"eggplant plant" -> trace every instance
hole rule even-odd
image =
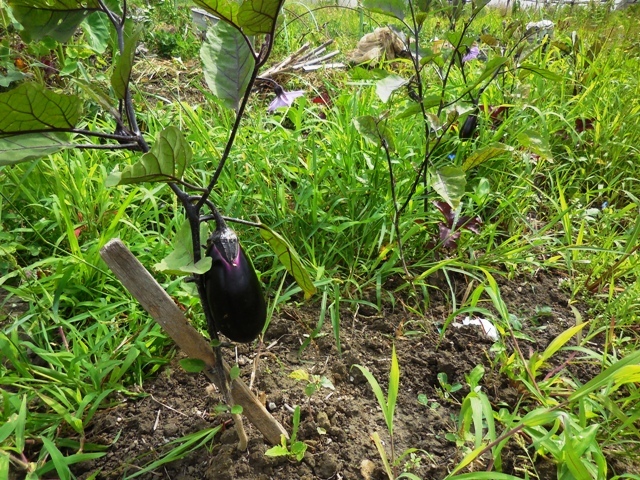
[[[456,213],[461,207],[470,171],[481,164],[499,156],[508,154],[513,149],[506,144],[495,142],[479,148],[475,139],[483,129],[484,112],[479,106],[485,91],[500,80],[494,96],[502,93],[504,102],[510,103],[512,90],[519,78],[532,73],[548,78],[558,77],[551,72],[527,63],[527,58],[544,45],[540,43],[531,47],[527,41],[534,33],[517,20],[504,25],[503,32],[493,35],[485,31],[474,33],[473,28],[488,0],[473,2],[421,1],[363,0],[363,8],[385,15],[393,22],[408,58],[395,61],[409,64],[401,73],[377,70],[369,74],[382,105],[380,114],[366,115],[354,119],[355,127],[365,140],[379,148],[387,160],[393,209],[394,236],[397,240],[398,254],[407,275],[411,278],[403,253],[400,216],[414,208],[414,197],[420,198],[424,213],[442,200]],[[411,147],[416,153],[405,157],[417,159],[413,169],[417,172],[412,181],[396,183],[393,166],[399,157],[393,132],[401,122],[406,122],[406,128],[419,130],[422,143]],[[438,39],[440,32],[432,30],[427,19],[433,16],[446,17],[449,29]],[[494,126],[499,115],[506,116],[509,105],[500,105],[488,114]],[[493,138],[501,139],[499,130]],[[418,118],[410,124],[406,119]],[[367,77],[367,71],[362,71],[361,76]]]
[[[0,166],[8,166],[32,160],[68,149],[125,149],[143,154],[137,162],[111,173],[105,182],[110,186],[156,182],[167,183],[185,210],[186,224],[177,234],[174,252],[156,266],[161,270],[188,276],[195,283],[218,361],[217,374],[223,386],[227,384],[220,353],[219,332],[235,342],[251,342],[261,333],[266,324],[266,302],[260,281],[236,234],[226,223],[233,220],[259,229],[261,234],[301,287],[308,299],[316,290],[298,255],[283,238],[261,223],[223,217],[210,197],[230,155],[255,81],[271,55],[278,18],[284,0],[195,0],[197,5],[219,18],[220,22],[210,27],[201,51],[207,84],[222,105],[234,111],[235,117],[220,159],[206,184],[194,185],[188,181],[192,150],[183,133],[172,125],[160,132],[152,145],[148,144],[137,120],[131,82],[141,28],[128,18],[127,0],[9,0],[8,6],[24,41],[31,42],[45,38],[63,44],[69,41],[80,27],[97,29],[96,24],[106,29],[105,39],[112,33],[115,40],[108,88],[75,77],[62,92],[35,81],[25,81],[0,95]],[[83,116],[89,102],[110,115],[113,128],[107,132],[83,129]],[[215,226],[209,240],[203,246],[202,227],[213,220]],[[276,100],[286,105],[293,100],[276,84]]]

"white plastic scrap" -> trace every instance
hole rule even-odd
[[[492,322],[484,318],[476,317],[472,318],[468,316],[463,319],[461,324],[456,322],[452,323],[452,325],[458,328],[462,326],[479,326],[482,330],[486,337],[496,342],[499,338],[499,335],[497,329],[492,323]]]

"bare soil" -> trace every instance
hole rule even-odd
[[[469,390],[464,377],[477,365],[483,365],[486,371],[482,384],[495,409],[512,408],[518,402],[528,402],[525,391],[507,379],[493,363],[492,342],[476,327],[449,327],[441,339],[435,327],[442,325],[448,309],[443,305],[434,305],[428,317],[416,318],[398,311],[378,315],[364,307],[355,312],[344,310],[341,320],[342,356],[338,353],[327,321],[322,335],[300,352],[306,333],[318,322],[318,307],[285,308],[272,322],[258,356],[255,345],[238,345],[237,358],[247,383],[254,371],[253,389],[273,414],[290,432],[293,406],[301,405],[302,413],[299,436],[309,447],[301,463],[284,457],[268,457],[263,454],[269,447],[259,432],[247,424],[250,441],[246,453],[236,450],[237,436],[226,414],[214,413],[220,402],[203,375],[187,374],[175,361],[158,376],[143,386],[141,399],[123,398],[121,404],[97,414],[87,434],[86,442],[110,446],[104,458],[75,466],[75,473],[82,478],[114,479],[131,475],[163,455],[169,441],[223,423],[227,425],[210,445],[138,478],[147,479],[169,478],[182,480],[353,479],[386,479],[371,433],[378,432],[390,454],[389,437],[380,408],[366,379],[353,364],[368,366],[386,391],[392,343],[396,346],[401,372],[400,389],[394,424],[396,457],[410,447],[418,450],[400,460],[397,473],[407,470],[425,479],[442,479],[461,459],[464,451],[449,439],[454,434],[462,400]],[[520,350],[528,357],[533,351],[541,351],[561,332],[575,324],[575,317],[559,284],[561,276],[539,272],[535,278],[502,282],[501,291],[510,311],[522,322],[522,332],[535,341],[518,340]],[[503,451],[503,471],[523,477],[546,479],[556,478],[556,466],[541,458],[530,462],[525,439],[513,438]],[[290,374],[299,369],[328,378],[336,389],[322,388],[308,398],[304,391],[307,382],[291,379]],[[445,395],[437,377],[443,371],[451,385],[461,383],[462,389]],[[597,373],[573,367],[569,358],[569,370],[584,381]],[[486,470],[490,459],[482,457],[470,470]],[[420,334],[410,335],[407,325],[424,327]],[[229,362],[235,362],[234,350],[229,349]]]

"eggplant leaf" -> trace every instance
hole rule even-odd
[[[25,78],[27,75],[18,69],[10,62],[6,67],[6,75],[0,74],[0,87],[5,88],[9,87],[11,83],[19,81]]]
[[[274,30],[278,14],[282,4],[285,3],[281,0],[245,0],[239,8],[237,16],[237,24],[242,27],[243,33],[247,35],[268,34]]]
[[[464,172],[479,165],[502,154],[510,149],[508,146],[500,143],[496,143],[489,145],[475,151],[466,159],[461,167]]]
[[[304,293],[305,299],[309,299],[316,292],[316,288],[312,280],[307,271],[304,267],[297,253],[285,239],[277,233],[265,225],[260,224],[260,234],[264,240],[268,243],[280,261],[302,289]]]
[[[9,4],[16,19],[24,28],[23,37],[27,42],[35,41],[48,36],[60,42],[68,41],[82,21],[94,11],[100,10],[99,2],[95,0],[82,1],[72,0],[58,0],[54,1],[42,0],[9,0]]]
[[[201,48],[200,55],[202,60],[205,79],[209,88],[216,97],[220,99],[225,106],[237,111],[240,101],[244,95],[255,64],[254,58],[244,36],[235,28],[225,22],[219,22],[207,31],[206,39]]]
[[[55,133],[46,133],[15,135],[4,137],[0,137],[0,166],[10,165],[37,159],[57,152],[64,149],[73,148],[75,144],[71,142],[69,134],[65,133]]]
[[[127,166],[122,172],[112,172],[106,180],[106,186],[110,186],[148,182],[165,182],[174,181],[181,178],[192,157],[192,150],[182,133],[177,127],[170,126],[160,132],[150,152],[145,153],[134,165]]]
[[[408,8],[408,4],[406,0],[364,0],[363,5],[365,8],[371,11],[387,15],[392,16],[400,20],[404,20]]]
[[[397,75],[390,75],[376,82],[376,92],[381,101],[385,103],[388,101],[392,93],[407,84],[409,80],[404,78]]]
[[[28,133],[32,131],[61,130],[68,130],[74,128],[80,117],[81,111],[81,102],[78,96],[60,94],[47,89],[39,84],[29,82],[21,85],[7,92],[0,93],[0,137],[5,134]]]
[[[418,103],[411,103],[408,107],[399,112],[394,118],[399,119],[405,118],[422,113],[422,106]],[[423,103],[425,111],[441,104],[442,98],[438,95],[432,95],[424,98]]]
[[[135,29],[131,30],[132,27],[128,23],[126,30],[128,33],[125,39],[123,52],[118,58],[113,72],[111,78],[111,83],[117,98],[121,100],[125,98],[129,85],[132,68],[135,57],[135,53],[139,38],[142,32],[143,25],[138,25]]]
[[[185,220],[178,230],[172,242],[174,250],[160,262],[153,266],[157,271],[172,275],[197,274],[204,274],[210,270],[212,265],[212,258],[205,256],[195,265],[194,262],[191,233],[189,222]],[[206,223],[202,223],[200,233],[201,244],[205,245],[208,235],[208,229]]]
[[[81,25],[81,27],[85,33],[89,45],[92,50],[99,54],[104,53],[109,44],[111,32],[111,25],[106,14],[103,12],[93,12]]]
[[[395,146],[391,131],[379,120],[370,115],[366,115],[355,118],[353,122],[358,132],[367,140],[375,145],[380,146],[382,141],[385,141],[390,151],[395,151]]]
[[[465,172],[460,167],[452,166],[446,166],[437,170],[432,174],[431,183],[432,188],[454,209],[457,209],[464,194],[466,185],[466,179]]]
[[[239,8],[239,3],[234,0],[194,0],[195,4],[201,7],[210,13],[224,20],[224,21],[235,25],[237,21],[237,16]]]

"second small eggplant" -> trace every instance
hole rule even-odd
[[[478,118],[477,109],[470,113],[467,117],[462,127],[459,132],[459,138],[465,140],[470,139],[473,135],[476,129],[478,122]]]
[[[233,341],[245,343],[250,342],[258,336],[265,326],[267,310],[262,287],[251,262],[244,252],[235,232],[222,223],[210,237],[207,243],[206,255],[212,258],[212,267],[205,275],[205,287],[207,298],[215,325],[215,329]]]

